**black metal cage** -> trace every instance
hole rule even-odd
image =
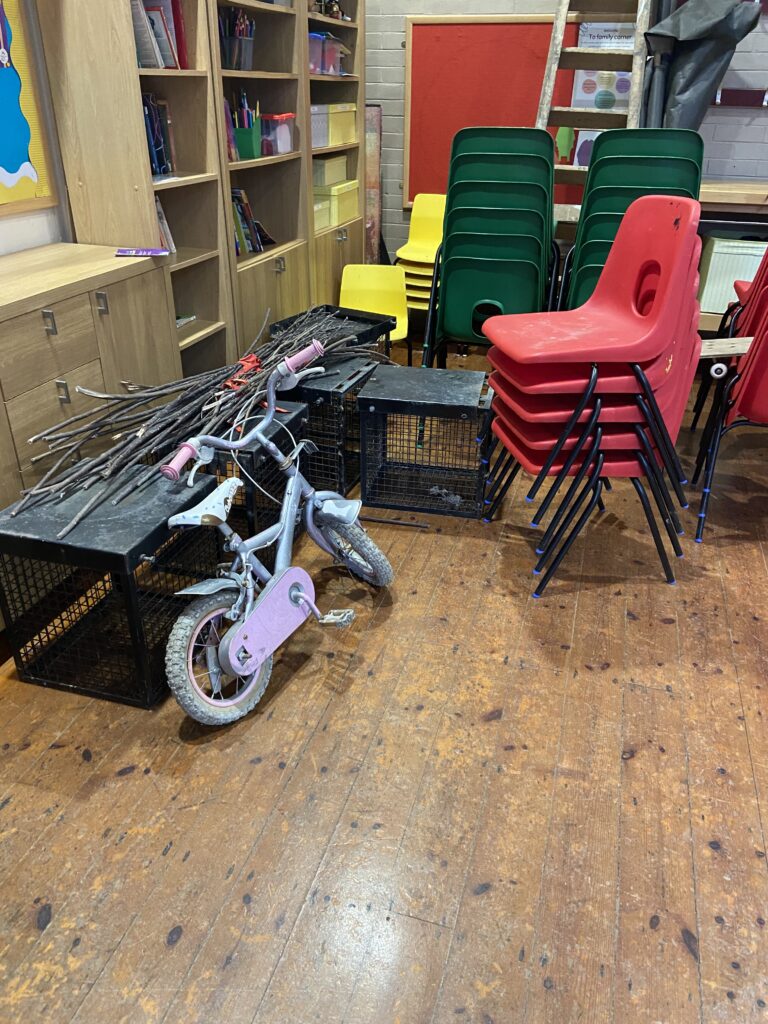
[[[396,325],[396,319],[391,316],[326,304],[312,308],[312,312],[329,314],[338,320],[338,332],[332,340],[354,337],[356,345],[371,344],[378,344],[380,352],[388,353],[390,348],[390,336]],[[272,323],[269,328],[271,337],[277,337],[287,328],[293,325],[304,313]]]
[[[149,708],[167,693],[164,661],[167,638],[186,600],[174,596],[176,591],[215,574],[219,555],[218,532],[209,528],[169,531],[167,518],[196,504],[216,485],[212,476],[200,477],[193,488],[159,479],[115,508],[108,503],[95,511],[65,538],[56,536],[90,495],[81,493],[57,505],[47,505],[26,511],[12,520],[6,511],[0,515],[0,604],[19,677],[26,681]]]
[[[361,494],[364,505],[481,519],[485,512],[484,491],[488,474],[487,457],[489,410],[484,396],[485,373],[476,371],[456,371],[381,365],[358,396],[362,437],[362,460]]]
[[[325,375],[305,378],[295,392],[306,404],[308,412],[307,436],[318,448],[318,452],[308,459],[306,474],[315,488],[333,490],[345,495],[360,481],[360,420],[357,405],[357,396],[379,364],[364,356],[344,356],[327,361]]]

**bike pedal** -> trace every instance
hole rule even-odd
[[[326,626],[334,626],[338,628],[342,628],[350,626],[355,618],[355,611],[352,609],[332,609],[319,619],[320,624]]]

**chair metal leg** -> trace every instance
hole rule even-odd
[[[550,285],[548,295],[547,310],[552,311],[555,307],[555,297],[557,289],[561,258],[560,248],[553,239],[551,244],[552,258],[550,270]]]
[[[662,539],[645,490],[641,482],[638,478],[632,478],[632,482],[639,497],[649,525],[659,558],[665,573],[667,583],[672,584],[676,583],[666,551],[663,545]]]
[[[575,249],[575,245],[570,248],[566,255],[563,266],[560,288],[558,293],[556,309],[561,310],[563,309],[570,281],[570,275],[574,257]]]
[[[645,473],[658,509],[671,543],[675,555],[679,558],[683,558],[683,552],[678,537],[662,495],[659,489],[656,475],[644,456],[639,451],[636,455]]]
[[[429,367],[433,364],[435,353],[435,346],[437,327],[437,309],[441,264],[442,242],[436,252],[430,291],[430,295],[424,333],[422,357],[422,367]]]
[[[484,522],[491,522],[509,489],[522,467],[520,463],[515,460],[513,464],[501,486],[495,496],[483,519]]]
[[[516,462],[515,456],[510,452],[504,450],[499,456],[490,473],[486,481],[486,491],[484,499],[486,505],[491,505],[495,492],[512,464]]]
[[[697,526],[696,542],[701,543],[703,539],[711,492],[713,478],[722,437],[730,428],[724,426],[727,414],[732,404],[730,397],[734,386],[740,378],[735,372],[724,387],[713,438],[710,443],[706,458],[706,466]]]
[[[633,364],[632,369],[641,385],[649,408],[655,418],[658,429],[663,439],[664,446],[661,451],[666,453],[665,462],[673,466],[680,484],[684,484],[688,482],[674,446],[668,433],[664,419],[660,411],[654,394],[645,374],[639,364]]]
[[[692,420],[689,428],[691,432],[695,432],[700,417],[705,405],[711,388],[712,380],[709,370],[712,364],[712,360],[707,360],[703,370],[702,375],[694,405]]]
[[[526,496],[526,501],[532,502],[566,441],[574,428],[592,396],[597,385],[598,375],[597,366],[593,364],[587,386],[556,443]]]
[[[602,481],[598,480],[592,497],[577,523],[561,547],[547,572],[532,594],[534,598],[540,598],[548,584],[575,540],[588,520],[600,498],[602,487]]]
[[[609,479],[605,476],[603,479],[603,488],[606,492],[610,493],[613,489]]]
[[[711,445],[713,437],[721,422],[725,389],[735,371],[731,371],[728,376],[717,381],[715,393],[707,420],[703,432],[697,455],[695,467],[690,482],[695,486],[698,482],[701,473],[706,461],[707,454]]]
[[[591,416],[576,444],[571,450],[558,474],[539,508],[530,522],[533,527],[538,527],[542,519],[563,482],[566,478],[598,421],[602,405],[602,400],[598,398]]]
[[[653,475],[659,491],[663,500],[666,511],[669,515],[673,526],[677,534],[683,536],[684,532],[664,479],[663,471],[658,465],[655,452],[650,444],[643,428],[638,424],[634,428],[644,450],[650,471]]]
[[[539,545],[536,549],[536,553],[540,555],[544,554],[552,544],[552,539],[563,516],[568,509],[590,467],[598,455],[602,438],[602,428],[598,426],[593,443],[581,466],[575,475],[565,495],[555,512],[545,532]]]
[[[688,508],[688,502],[681,484],[681,476],[677,471],[675,462],[671,462],[668,456],[669,445],[665,444],[664,437],[666,430],[664,426],[661,431],[656,417],[640,395],[636,395],[636,401],[644,417],[653,438],[654,443],[668,473],[680,506],[684,509]],[[671,443],[667,434],[667,442]]]
[[[535,576],[540,574],[555,551],[576,517],[585,498],[597,485],[604,462],[604,455],[600,453],[590,473],[589,477],[573,503],[566,513],[561,523],[548,544],[542,551],[533,571]]]

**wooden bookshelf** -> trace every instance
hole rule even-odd
[[[365,88],[364,81],[365,59],[365,15],[364,0],[347,0],[340,5],[352,21],[340,21],[310,11],[307,15],[307,31],[329,32],[340,39],[352,53],[342,61],[345,75],[308,74],[306,83],[307,101],[310,106],[320,104],[352,103],[356,105],[355,136],[353,140],[322,146],[310,146],[311,162],[345,155],[347,163],[347,180],[356,180],[358,184],[357,214],[341,223],[324,227],[314,224],[314,201],[312,167],[309,173],[309,209],[313,224],[311,236],[312,254],[312,299],[318,303],[338,303],[343,268],[349,263],[362,263],[364,258],[365,150]]]
[[[60,0],[38,0],[39,17],[77,241],[119,247],[156,247],[161,244],[154,197],[161,201],[178,252],[161,261],[172,338],[179,343],[174,359],[181,372],[190,373],[234,359],[236,349],[234,313],[215,104],[219,88],[214,86],[207,0],[181,0],[190,67],[180,69],[138,68],[129,0],[78,0],[76,19]],[[141,93],[151,93],[169,103],[177,162],[175,174],[152,180]],[[177,314],[194,314],[197,320],[180,331],[176,329]],[[194,362],[184,354],[194,346]]]

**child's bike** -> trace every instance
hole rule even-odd
[[[291,564],[295,527],[300,513],[307,533],[315,543],[360,579],[376,587],[388,586],[394,577],[390,563],[358,522],[361,503],[329,491],[316,491],[298,469],[299,453],[317,451],[312,441],[301,441],[288,456],[264,435],[276,412],[276,390],[294,388],[302,368],[325,353],[322,345],[317,341],[280,363],[268,379],[265,415],[255,427],[237,441],[206,435],[190,438],[161,470],[165,477],[176,481],[188,460],[196,460],[190,476],[214,459],[215,450],[236,451],[257,441],[277,462],[287,479],[279,522],[244,541],[226,522],[234,496],[243,483],[237,478],[226,479],[198,505],[169,519],[170,528],[213,526],[224,536],[224,550],[233,554],[232,564],[215,579],[208,579],[179,591],[180,595],[194,597],[173,626],[165,653],[168,682],[181,707],[195,720],[210,725],[231,723],[250,712],[263,696],[271,675],[273,654],[312,614],[322,625],[347,626],[355,619],[353,609],[331,610],[324,615],[315,607],[313,582],[306,570]],[[270,573],[257,556],[258,550],[277,544],[274,573]]]

